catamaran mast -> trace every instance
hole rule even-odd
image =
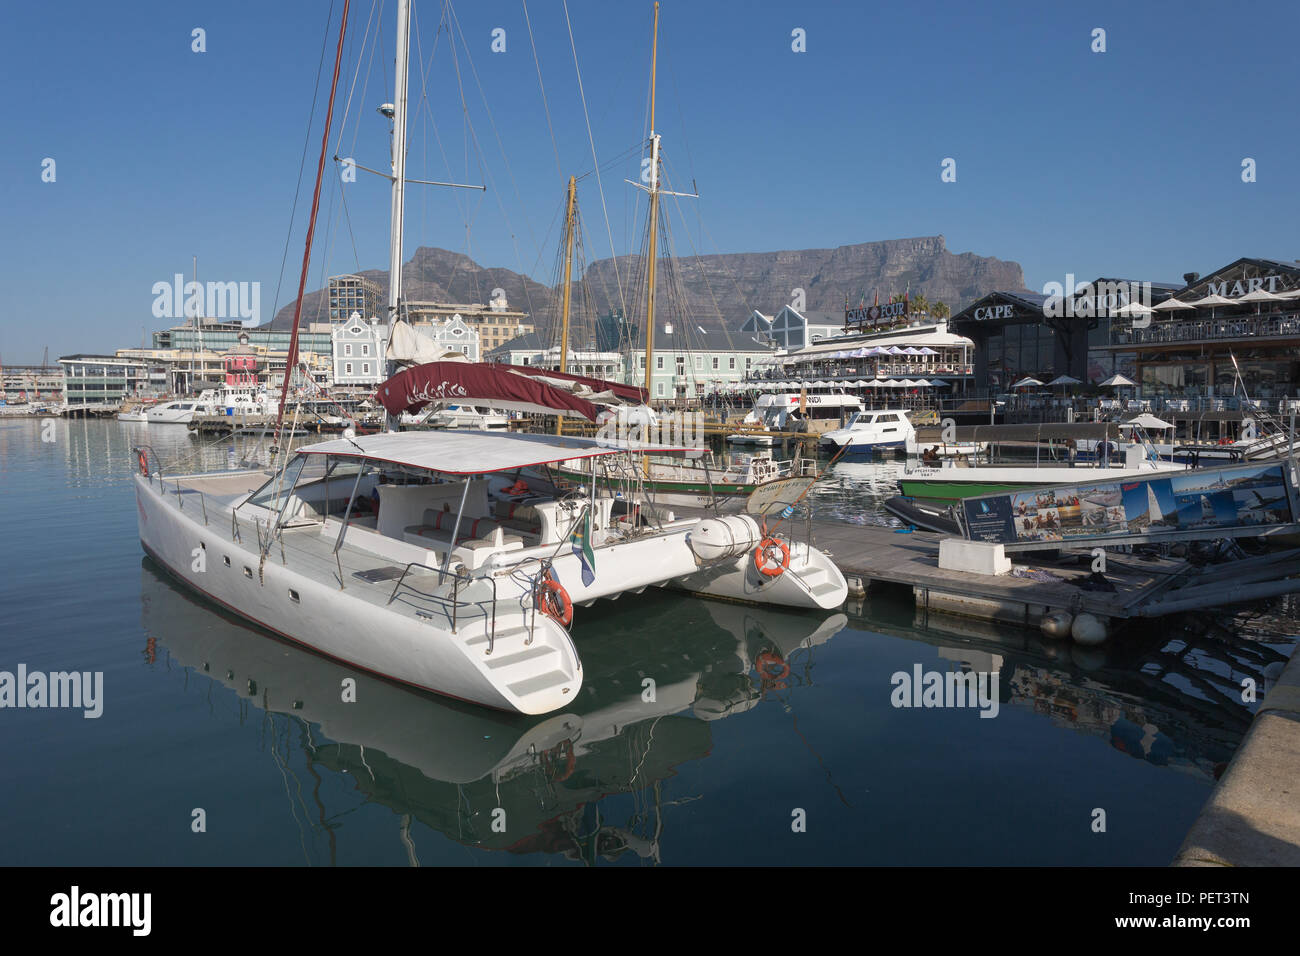
[[[395,80],[392,122],[392,196],[390,242],[390,281],[387,324],[391,327],[398,318],[402,288],[404,205],[407,123],[410,0],[397,0],[397,34]]]
[[[654,369],[653,356],[655,288],[657,253],[657,226],[659,185],[658,181],[659,149],[659,136],[655,131],[656,79],[657,57],[657,29],[660,3],[656,0],[654,7],[654,17],[652,37],[651,83],[649,120],[651,153],[649,175],[648,238],[646,334],[646,367],[645,384],[647,405],[651,400]]]
[[[571,294],[572,259],[575,231],[576,178],[571,176],[568,184],[565,227],[565,253],[563,283],[560,355],[560,373],[568,372],[568,352]],[[563,415],[557,415],[555,433],[560,436],[563,432]]]

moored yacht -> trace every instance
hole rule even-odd
[[[904,408],[857,411],[843,428],[824,432],[820,440],[821,446],[832,453],[842,451],[844,457],[870,456],[879,451],[905,449],[915,438],[915,430]]]
[[[824,610],[840,606],[848,594],[844,578],[826,554],[786,534],[768,532],[750,515],[680,519],[661,513],[648,522],[636,503],[588,486],[550,497],[524,471],[583,459],[594,472],[599,459],[620,455],[681,452],[669,447],[631,447],[610,440],[477,432],[388,432],[302,446],[281,471],[164,476],[149,448],[140,448],[136,487],[142,547],[179,580],[232,611],[282,636],[354,666],[447,696],[522,713],[546,713],[565,705],[582,684],[582,663],[567,630],[575,606],[660,585],[742,602]],[[484,376],[497,378],[522,410],[596,415],[590,403],[505,369],[436,362],[402,372],[379,390],[390,413],[418,409],[434,395],[480,387]]]

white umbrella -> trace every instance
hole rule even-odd
[[[1285,292],[1276,294],[1279,299],[1295,299],[1300,298],[1300,287]]]
[[[1058,385],[1081,384],[1081,381],[1071,376],[1063,374],[1049,382],[1046,384],[1050,387]]]
[[[918,352],[918,354],[927,355],[935,355],[939,354],[937,350],[934,350],[928,347],[922,347]]]
[[[919,379],[914,382],[915,387],[931,387],[932,383],[925,379]]]
[[[1194,301],[1190,303],[1194,308],[1211,307],[1211,318],[1214,318],[1214,307],[1224,305],[1235,305],[1236,301],[1217,294],[1211,294]]]
[[[1116,309],[1113,314],[1122,316],[1135,315],[1146,315],[1151,313],[1156,310],[1139,302],[1132,302]]]
[[[1118,387],[1123,386],[1135,386],[1138,384],[1121,374],[1118,373],[1099,383],[1101,387],[1114,386]]]
[[[1187,309],[1194,309],[1196,306],[1181,301],[1175,298],[1170,298],[1154,306],[1152,311],[1169,311]]]
[[[1043,386],[1043,382],[1032,377],[1026,377],[1015,383],[1010,387],[1017,388],[1032,386]]]
[[[890,346],[885,351],[886,354],[895,355],[901,355],[906,354],[904,350],[897,346]]]
[[[878,388],[887,387],[887,384],[883,381],[878,379],[865,383],[864,387],[871,388]]]
[[[1124,423],[1119,427],[1132,426],[1138,426],[1148,430],[1165,430],[1175,428],[1173,424],[1164,421],[1148,413],[1144,413]]]
[[[1235,301],[1240,302],[1253,302],[1257,303],[1256,314],[1261,312],[1259,303],[1278,301],[1282,299],[1282,296],[1267,291],[1262,289],[1257,289],[1242,296]]]
[[[935,380],[930,384],[934,387],[952,387],[950,383],[946,381],[942,380]]]
[[[860,388],[863,387],[871,387],[871,383],[860,379],[853,382],[851,386]]]

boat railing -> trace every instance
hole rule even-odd
[[[440,574],[440,578],[449,577],[453,580],[450,598],[431,592],[415,591],[422,596],[450,606],[452,634],[457,633],[458,623],[459,593],[462,583],[469,584],[475,580],[471,575],[449,569],[445,570],[420,562],[407,562],[385,605],[391,605],[412,569],[419,568]],[[491,582],[492,592],[487,655],[491,655],[494,647],[496,620],[496,610],[498,599],[496,578],[489,574],[486,579]],[[470,605],[477,604],[477,601],[469,601]]]

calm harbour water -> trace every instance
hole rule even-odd
[[[355,704],[338,699],[346,669],[271,638],[189,596],[142,555],[136,531],[131,444],[148,440],[168,466],[201,447],[182,427],[57,420],[47,442],[37,419],[0,419],[5,534],[0,579],[0,671],[103,671],[103,716],[86,720],[79,710],[0,708],[0,755],[8,780],[0,800],[0,864],[542,865],[555,864],[1167,864],[1249,723],[1253,706],[1233,702],[1231,687],[1290,650],[1286,616],[1243,641],[1221,627],[1127,633],[1105,650],[1047,644],[1031,633],[937,615],[921,620],[908,597],[877,593],[837,615],[794,614],[649,592],[579,609],[573,632],[587,669],[583,690],[568,711],[542,718],[515,718],[424,696],[361,675]],[[893,707],[891,674],[959,668],[999,672],[998,716],[984,720],[976,710]],[[817,514],[862,523],[892,523],[873,510],[902,464],[841,466],[818,490]],[[241,450],[226,441],[202,450],[203,468],[233,466]],[[204,810],[207,832],[192,832],[194,809]],[[1096,808],[1105,810],[1105,833],[1092,829]],[[644,679],[654,680],[655,701],[645,701]]]

